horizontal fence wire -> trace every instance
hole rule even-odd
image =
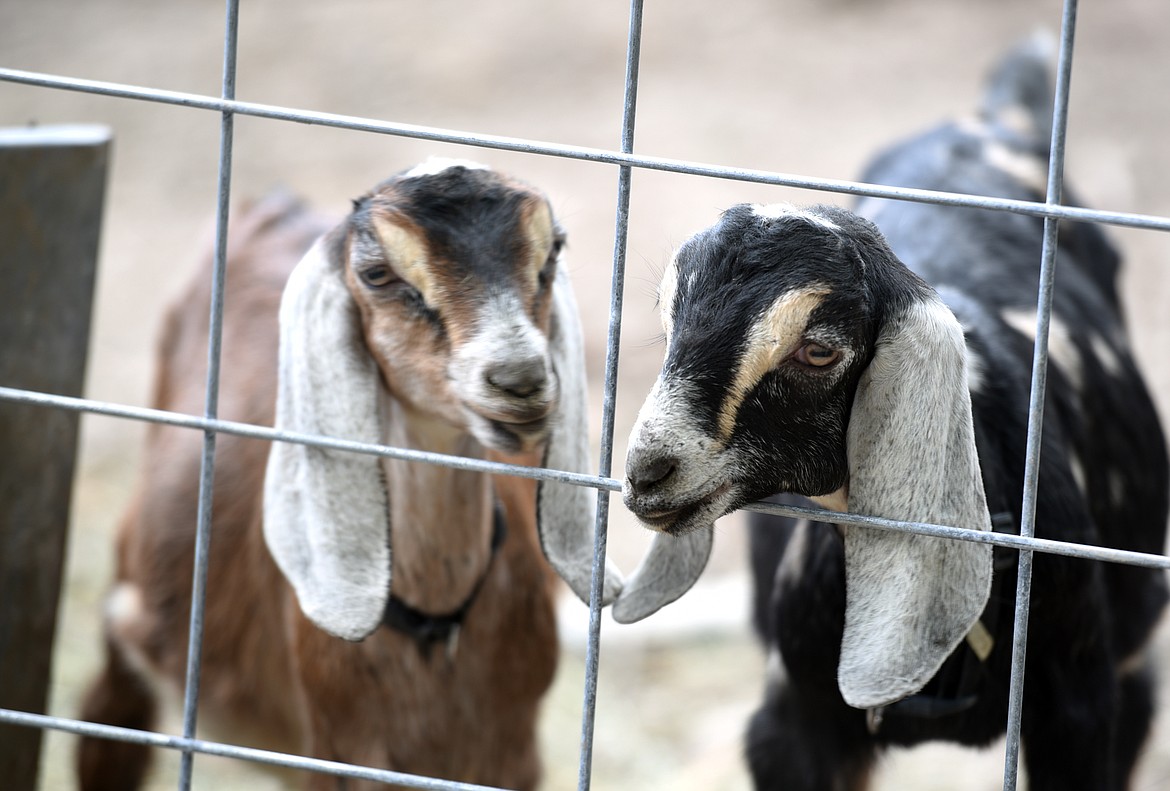
[[[579,791],[589,788],[600,639],[599,572],[604,556],[609,494],[621,491],[621,482],[609,477],[613,443],[613,415],[631,168],[825,192],[1008,212],[1044,218],[1045,231],[1029,419],[1024,518],[1020,536],[763,502],[748,504],[745,510],[842,525],[897,531],[988,544],[1020,551],[1020,589],[1017,593],[1016,636],[1003,789],[1015,789],[1019,744],[1019,702],[1022,697],[1024,650],[1030,587],[1025,581],[1033,552],[1170,570],[1170,557],[1034,537],[1034,504],[1043,403],[1057,224],[1062,219],[1165,232],[1170,230],[1170,217],[1082,208],[1060,204],[1068,84],[1076,2],[1065,0],[1048,189],[1043,203],[864,183],[634,154],[632,150],[642,0],[632,1],[621,151],[409,124],[242,101],[234,99],[235,0],[229,0],[225,34],[224,89],[220,97],[0,68],[0,81],[220,112],[223,116],[218,204],[216,272],[222,273],[230,181],[232,118],[239,115],[619,166],[619,192],[604,393],[602,452],[598,475],[528,467],[287,431],[216,417],[217,321],[213,299],[206,408],[203,417],[0,386],[0,400],[202,431],[206,437],[198,530],[203,542],[203,560],[196,559],[196,600],[201,600],[210,528],[210,479],[217,433],[275,442],[287,442],[479,472],[590,487],[598,490],[598,517],[579,775]],[[181,751],[180,790],[190,787],[192,756],[197,753],[422,789],[458,791],[490,791],[491,787],[353,765],[193,738],[199,671],[198,657],[202,629],[198,603],[193,609],[183,737],[0,709],[0,722],[149,745]],[[212,291],[222,297],[222,284]]]
[[[1156,215],[1112,211],[922,189],[886,186],[846,180],[817,178],[766,170],[733,167],[595,148],[476,133],[270,105],[107,82],[72,78],[0,67],[0,81],[231,113],[242,115],[490,149],[547,156],[681,174],[866,197],[885,198],[941,205],[1006,211],[1025,215],[1092,222],[1157,231],[1170,231],[1170,218]]]
[[[287,442],[326,449],[338,450],[493,474],[514,476],[618,492],[622,491],[622,482],[612,478],[537,467],[529,467],[362,442],[313,434],[304,434],[241,422],[214,420],[187,414],[5,387],[0,387],[0,401],[9,401],[192,429],[207,430],[260,440]],[[1074,558],[1170,570],[1170,556],[1039,538],[1027,538],[1011,534],[892,519],[761,501],[743,506],[744,510],[842,525],[908,532],[928,536],[969,541],[1018,550],[1028,549]]]
[[[339,777],[368,780],[428,791],[508,791],[497,787],[473,784],[355,765],[291,754],[227,744],[220,742],[168,735],[160,733],[4,709],[0,709],[0,723],[60,731],[80,736],[100,738],[161,748],[241,760],[269,766],[327,774]]]

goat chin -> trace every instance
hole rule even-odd
[[[538,706],[555,670],[554,577],[541,549],[579,591],[590,570],[593,522],[590,492],[565,485],[539,493],[536,481],[281,442],[270,443],[224,435],[218,441],[203,647],[200,716],[251,745],[394,770],[522,789],[534,788],[540,773],[535,733]],[[303,433],[577,471],[588,469],[583,356],[575,302],[559,259],[564,237],[541,192],[473,163],[436,161],[390,178],[359,200],[340,224],[323,219],[289,196],[274,196],[235,214],[230,224],[223,337],[222,417]],[[106,666],[89,691],[82,715],[87,720],[149,730],[156,721],[160,688],[180,688],[184,678],[201,444],[200,434],[158,424],[149,430],[137,493],[119,528],[115,590],[106,622]],[[164,410],[199,412],[205,371],[189,361],[205,359],[210,265],[208,261],[168,313],[158,347],[154,405]],[[137,787],[149,762],[148,747],[83,738],[79,754],[80,788]],[[468,402],[488,408],[488,437],[463,427]],[[434,629],[410,629],[390,616],[391,610],[426,621]],[[621,586],[615,569],[607,579],[609,600]],[[459,221],[465,211],[479,212],[475,223]]]

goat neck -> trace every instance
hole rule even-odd
[[[393,592],[399,599],[429,614],[450,612],[465,603],[486,571],[491,558],[493,495],[490,478],[482,473],[386,458],[381,461],[389,494]],[[467,457],[483,457],[482,447],[473,437],[445,423],[419,415],[388,395],[383,395],[383,443],[390,446]]]

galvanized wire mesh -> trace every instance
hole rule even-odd
[[[0,722],[151,745],[181,751],[179,789],[191,788],[195,752],[424,789],[474,789],[478,786],[195,739],[200,663],[216,436],[226,434],[318,446],[471,470],[564,482],[598,489],[598,515],[586,663],[578,786],[583,791],[591,786],[600,638],[600,584],[606,549],[610,492],[620,491],[621,483],[611,478],[618,362],[632,170],[637,168],[845,194],[990,209],[1045,218],[1029,421],[1021,534],[1017,536],[760,503],[749,509],[878,529],[899,530],[1010,547],[1020,551],[1012,678],[1003,789],[1017,788],[1025,656],[1033,551],[1170,570],[1169,557],[1034,538],[1034,521],[1058,224],[1062,219],[1170,232],[1170,218],[1065,206],[1061,204],[1068,98],[1077,10],[1076,0],[1064,0],[1047,196],[1042,203],[883,186],[633,154],[642,31],[642,0],[631,0],[620,150],[607,150],[238,101],[235,97],[238,0],[227,0],[225,25],[222,92],[216,97],[0,68],[0,80],[47,88],[183,106],[218,112],[221,117],[216,245],[204,414],[200,417],[1,387],[0,400],[185,427],[204,433],[189,653],[182,733],[179,737],[0,709]],[[243,115],[618,166],[618,182],[600,450],[596,476],[536,469],[294,433],[218,419],[218,404],[224,272],[232,166],[233,121]]]

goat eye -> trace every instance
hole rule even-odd
[[[800,347],[795,354],[795,359],[802,364],[820,368],[827,367],[837,362],[841,356],[840,350],[833,349],[814,342],[809,342]]]
[[[376,265],[362,270],[359,275],[363,282],[367,285],[374,288],[380,288],[388,285],[396,279],[393,272],[387,265]]]
[[[539,285],[543,288],[547,287],[553,279],[556,271],[557,255],[555,251],[548,259],[543,267],[538,274],[538,279]]]

